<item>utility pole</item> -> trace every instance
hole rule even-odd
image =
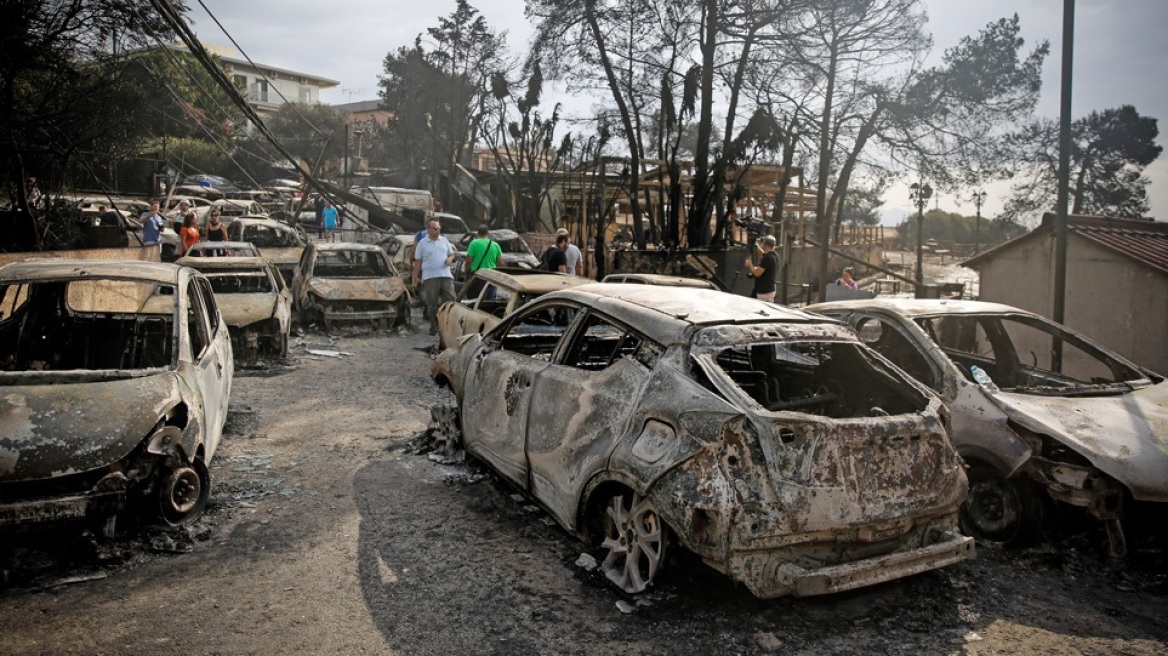
[[[1070,173],[1071,125],[1073,66],[1073,53],[1075,0],[1064,0],[1063,17],[1060,128],[1060,148],[1059,157],[1055,255],[1054,260],[1053,320],[1060,324],[1065,322],[1065,308],[1068,224],[1069,179]],[[1062,340],[1056,340],[1052,346],[1052,370],[1061,372]]]
[[[910,184],[910,200],[914,202],[918,210],[915,278],[916,284],[916,298],[924,298],[923,257],[923,240],[924,210],[933,191],[930,185],[926,182]]]
[[[975,231],[975,255],[980,253],[980,233],[981,209],[987,196],[985,190],[980,190],[973,193],[973,199],[976,208]]]

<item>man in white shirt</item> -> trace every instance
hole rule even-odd
[[[455,251],[447,239],[440,234],[440,221],[433,219],[427,223],[427,234],[414,245],[413,282],[415,288],[422,288],[423,297],[431,324],[430,335],[436,335],[438,331],[436,310],[443,302],[455,300],[455,296],[451,266],[455,258]]]

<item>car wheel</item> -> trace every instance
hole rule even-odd
[[[431,407],[431,418],[430,431],[432,438],[432,445],[435,451],[440,452],[444,455],[449,457],[454,455],[463,448],[462,441],[462,434],[458,407],[450,404]]]
[[[202,459],[196,458],[190,463],[185,463],[165,473],[159,483],[157,495],[159,517],[164,524],[171,526],[180,526],[189,524],[200,516],[205,508],[210,489],[209,471]]]
[[[960,513],[960,524],[963,532],[980,540],[995,542],[1011,546],[1024,546],[1033,542],[1040,533],[1042,518],[1042,503],[1031,481],[1025,478],[1006,479],[992,466],[976,463],[968,469],[969,493]]]
[[[664,563],[664,557],[668,541],[668,532],[651,498],[632,493],[625,493],[612,496],[605,508],[606,515],[603,519],[604,537],[600,545],[607,553],[601,567],[607,578],[626,593],[635,594],[642,592],[652,583]]]

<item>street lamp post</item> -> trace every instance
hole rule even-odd
[[[975,255],[980,253],[980,232],[981,210],[987,196],[987,194],[983,189],[973,193],[973,201],[976,207],[975,230]]]
[[[923,298],[923,237],[924,209],[932,195],[933,191],[929,183],[913,183],[910,187],[910,200],[914,202],[918,210],[917,231],[916,262],[915,280],[916,284],[916,298]]]

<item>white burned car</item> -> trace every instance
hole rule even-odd
[[[257,257],[183,257],[175,264],[195,268],[207,277],[223,317],[229,328],[235,357],[242,362],[253,364],[264,354],[282,358],[287,355],[292,309],[291,295],[275,265],[265,259]]]
[[[850,322],[862,340],[942,396],[952,414],[952,434],[958,449],[969,465],[970,495],[962,514],[962,526],[976,538],[1021,544],[1038,536],[1043,514],[1043,497],[1083,509],[1106,524],[1111,555],[1123,556],[1127,551],[1122,521],[1133,502],[1154,511],[1168,501],[1168,381],[1064,327],[1019,308],[985,302],[895,299],[822,303],[808,309]],[[984,387],[975,382],[970,370],[976,365],[991,379]]]
[[[454,389],[458,410],[435,409],[436,432],[490,466],[541,504],[559,524],[600,550],[606,577],[626,592],[640,592],[658,576],[672,542],[688,549],[762,598],[831,593],[899,578],[961,561],[973,554],[973,541],[957,532],[957,513],[966,493],[966,477],[945,428],[939,399],[862,344],[845,325],[818,316],[743,297],[702,289],[601,283],[550,293],[517,310],[484,335],[470,333],[440,355],[431,372],[437,381]]]
[[[367,322],[383,328],[408,324],[410,310],[409,297],[402,279],[381,248],[375,245],[346,242],[333,243],[310,243],[304,250],[293,277],[292,292],[302,326],[306,327],[315,321],[330,331],[336,323]]]
[[[233,372],[231,343],[207,279],[192,269],[163,263],[36,260],[0,267],[0,527],[4,530],[60,521],[87,522],[111,535],[116,515],[126,509],[173,526],[190,522],[202,513],[209,493],[209,468],[225,424]]]

